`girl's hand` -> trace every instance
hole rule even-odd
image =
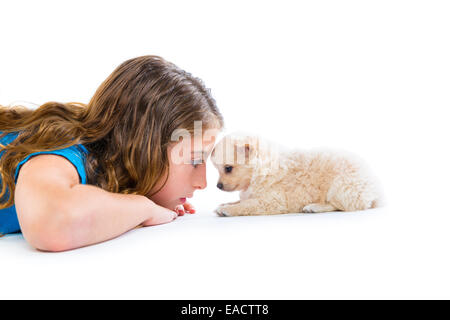
[[[167,223],[173,221],[178,216],[178,212],[159,206],[158,206],[156,210],[153,211],[152,217],[144,221],[144,222],[140,225],[145,227],[148,226],[157,225]]]
[[[187,202],[183,203],[185,204],[179,205],[174,210],[181,216],[185,214],[186,212],[192,214],[196,212],[196,211],[193,205]]]
[[[160,206],[155,211],[152,217],[143,222],[140,226],[145,226],[143,227],[149,226],[167,223],[173,221],[178,215],[183,216],[186,212],[192,214],[196,212],[194,206],[187,202],[185,204],[179,205],[175,207],[174,211],[168,209]]]

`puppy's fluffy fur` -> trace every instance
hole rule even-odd
[[[240,201],[220,205],[214,212],[221,216],[257,215],[291,213],[300,212],[313,213],[335,211],[350,211],[363,210],[379,206],[381,201],[381,193],[377,181],[372,177],[363,161],[355,156],[347,153],[327,150],[314,150],[310,151],[294,150],[289,150],[280,145],[256,135],[238,132],[226,136],[217,143],[211,155],[212,164],[218,169],[220,176],[217,186],[224,191],[240,191]]]

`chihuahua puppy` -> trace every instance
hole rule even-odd
[[[344,152],[313,150],[309,151],[297,150],[289,150],[281,145],[257,135],[240,132],[236,132],[226,136],[219,141],[211,153],[211,159],[220,176],[216,187],[227,192],[240,191],[240,200],[235,202],[222,204],[214,211],[220,216],[261,215],[266,215],[301,212],[308,213],[315,213],[335,211],[352,211],[363,210],[380,206],[381,192],[377,181],[372,176],[363,161],[355,156]]]

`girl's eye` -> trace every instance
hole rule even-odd
[[[190,163],[192,164],[194,168],[198,168],[196,167],[204,162],[201,160],[194,160]]]

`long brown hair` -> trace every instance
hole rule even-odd
[[[0,199],[4,196],[6,189],[11,190],[7,202],[0,203],[1,210],[14,204],[14,171],[19,162],[30,153],[64,148],[79,144],[83,144],[89,152],[86,156],[85,164],[88,183],[116,193],[149,195],[160,179],[164,177],[164,185],[168,178],[169,163],[167,151],[173,131],[177,129],[185,129],[191,133],[194,133],[194,121],[201,121],[203,130],[214,128],[222,130],[224,126],[224,121],[209,90],[205,87],[202,81],[160,57],[147,55],[131,59],[124,62],[101,84],[88,104],[51,102],[46,103],[34,110],[21,106],[5,107],[0,105],[0,138],[11,132],[20,132],[16,139],[7,145],[0,144],[0,152],[5,151],[0,160],[1,188]]]

